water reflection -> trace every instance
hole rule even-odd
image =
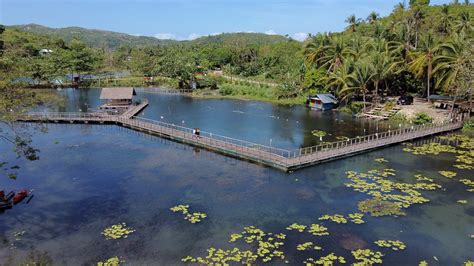
[[[202,150],[196,151],[191,147],[120,127],[103,125],[90,125],[50,124],[48,134],[34,134],[34,143],[41,151],[41,160],[33,162],[18,161],[21,171],[18,181],[0,179],[0,186],[12,191],[24,188],[34,189],[35,198],[28,204],[22,204],[0,215],[0,242],[9,244],[0,244],[0,263],[15,266],[25,261],[32,249],[42,253],[46,252],[54,263],[73,265],[93,264],[115,256],[123,257],[130,264],[177,265],[185,255],[202,256],[208,247],[249,249],[248,245],[242,243],[235,245],[228,242],[230,234],[241,232],[244,226],[254,225],[268,232],[289,234],[283,250],[291,264],[299,264],[309,257],[318,257],[334,252],[345,257],[349,263],[353,262],[349,249],[365,246],[375,249],[374,241],[381,239],[399,239],[408,245],[404,252],[385,250],[384,265],[415,265],[422,260],[443,265],[458,265],[472,258],[472,241],[469,237],[474,221],[471,205],[456,204],[458,199],[474,200],[463,184],[438,176],[437,171],[450,169],[455,158],[452,154],[420,157],[403,152],[400,145],[353,157],[323,164],[289,174]],[[158,116],[169,111],[177,115],[176,120],[197,121],[201,125],[219,130],[218,126],[223,125],[222,133],[236,127],[233,121],[254,126],[251,131],[236,128],[240,134],[262,140],[271,137],[290,146],[303,144],[305,133],[315,128],[332,130],[333,137],[375,126],[362,123],[332,123],[320,128],[314,122],[348,117],[337,113],[315,113],[299,107],[282,107],[250,102],[190,99],[177,96],[159,96],[152,108],[145,111],[146,116]],[[348,214],[357,211],[357,202],[368,197],[345,187],[345,172],[350,170],[364,172],[381,166],[373,160],[382,156],[390,161],[387,165],[397,170],[396,179],[405,182],[414,182],[413,175],[419,173],[433,178],[447,190],[425,194],[432,202],[409,208],[405,217],[364,218],[364,225],[326,223],[331,235],[318,238],[305,234],[284,230],[291,223],[309,224],[318,222],[317,218],[324,214]],[[190,205],[193,210],[208,214],[208,219],[193,226],[168,209],[182,203]],[[137,230],[126,239],[115,241],[107,240],[100,234],[104,228],[123,221]],[[312,241],[323,247],[325,251],[299,252],[295,246],[307,241]],[[9,248],[14,232],[25,231],[13,250]],[[99,106],[99,102],[92,97],[99,90],[89,90],[89,104]],[[472,177],[472,171],[457,170],[459,177]],[[182,110],[184,101],[199,114]],[[7,153],[1,158],[10,161],[15,160],[14,154]],[[72,104],[65,109],[72,111],[82,106]],[[0,142],[0,151],[12,148]],[[286,124],[282,117],[298,122]],[[256,116],[249,116],[232,110],[250,113]],[[231,111],[223,112],[225,105]],[[282,130],[275,132],[279,124]],[[267,117],[272,115],[281,119]]]
[[[143,117],[192,128],[199,128],[204,131],[239,139],[291,150],[302,147],[317,145],[319,140],[310,133],[314,130],[322,130],[330,133],[323,141],[335,141],[337,136],[354,137],[379,131],[387,130],[387,124],[370,120],[354,119],[351,115],[335,111],[327,112],[320,112],[308,109],[302,105],[294,106],[284,106],[252,101],[248,101],[213,99],[202,99],[176,95],[159,94],[147,89],[137,89],[137,99],[147,98],[151,104],[139,115]],[[100,97],[100,89],[65,89],[59,92],[67,98],[65,107],[59,107],[54,111],[69,112],[75,112],[96,109],[101,105]]]

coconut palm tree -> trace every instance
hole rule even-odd
[[[445,6],[444,4],[441,11],[441,15],[439,21],[440,21],[439,28],[440,33],[444,34],[448,34],[452,24],[453,18],[449,13],[449,6],[445,4]]]
[[[344,100],[348,100],[349,93],[347,93],[353,82],[353,74],[352,74],[354,63],[350,60],[346,60],[340,67],[336,69],[327,76],[324,80],[328,89],[337,93],[338,96]]]
[[[451,91],[456,96],[459,91],[465,87],[468,87],[469,81],[467,83],[464,77],[466,72],[466,68],[472,67],[473,55],[469,49],[468,45],[472,45],[466,39],[465,35],[462,31],[460,34],[455,34],[446,42],[439,45],[440,54],[435,57],[433,61],[434,68],[433,73],[437,78],[436,86],[440,86],[447,91]]]
[[[455,27],[456,32],[464,32],[465,34],[469,34],[473,29],[473,25],[471,20],[470,13],[467,11],[462,11],[460,14],[459,19]]]
[[[426,75],[427,96],[428,102],[430,99],[430,84],[432,76],[433,70],[433,61],[439,49],[438,43],[435,40],[432,33],[429,33],[423,37],[417,50],[411,52],[409,56],[412,60],[409,65],[409,69],[414,73],[417,78],[421,78]]]
[[[368,91],[368,86],[372,81],[374,77],[373,69],[369,60],[365,59],[366,60],[360,60],[355,64],[353,73],[352,78],[352,86],[345,90],[341,90],[340,94],[345,94],[346,92],[351,91],[361,92],[363,96],[363,110],[366,111],[366,94]]]
[[[379,14],[374,11],[372,11],[367,18],[367,22],[368,20],[370,24],[374,24],[379,18]]]
[[[347,44],[343,36],[338,36],[330,39],[330,43],[317,49],[306,52],[308,63],[316,64],[321,67],[328,69],[328,72],[332,72],[339,67],[348,59],[352,58],[355,54],[351,47]]]
[[[331,43],[331,40],[328,34],[318,34],[312,38],[309,42],[305,44],[304,49],[304,54],[306,59],[306,63],[310,65],[313,64],[317,64],[318,59],[324,56],[326,47]]]
[[[360,23],[360,19],[356,18],[356,16],[355,15],[351,15],[344,21],[350,25],[346,28],[351,30],[353,33],[356,32],[356,28],[359,24]]]
[[[372,79],[375,89],[375,102],[378,103],[378,95],[380,82],[384,81],[387,77],[395,73],[395,71],[400,63],[392,56],[387,47],[387,50],[383,52],[374,52],[370,58],[370,63],[372,66],[372,71],[373,75]]]

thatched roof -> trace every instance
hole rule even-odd
[[[130,87],[117,87],[115,88],[103,88],[101,92],[100,99],[103,100],[115,100],[132,99],[133,96],[136,95],[134,88]]]

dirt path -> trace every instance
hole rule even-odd
[[[413,119],[416,115],[418,113],[425,113],[434,119],[435,122],[440,122],[444,121],[449,118],[450,110],[438,109],[433,107],[433,105],[428,103],[428,102],[415,98],[414,100],[414,104],[412,105],[407,105],[401,106],[402,109],[398,112],[404,115],[409,119]]]

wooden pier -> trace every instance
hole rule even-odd
[[[151,134],[220,153],[229,156],[276,168],[285,171],[291,171],[328,161],[350,156],[391,145],[459,129],[463,127],[463,122],[456,122],[440,124],[430,124],[399,129],[350,139],[291,151],[267,146],[201,131],[200,137],[193,134],[193,129],[158,121],[135,117],[132,113],[136,114],[145,107],[139,105],[132,111],[119,115],[110,115],[103,113],[30,113],[21,117],[18,121],[33,122],[66,123],[101,123],[114,124]]]
[[[145,98],[142,102],[136,105],[131,106],[122,114],[120,116],[127,119],[131,119],[132,118],[139,113],[145,108],[148,106],[148,100],[146,99]]]

